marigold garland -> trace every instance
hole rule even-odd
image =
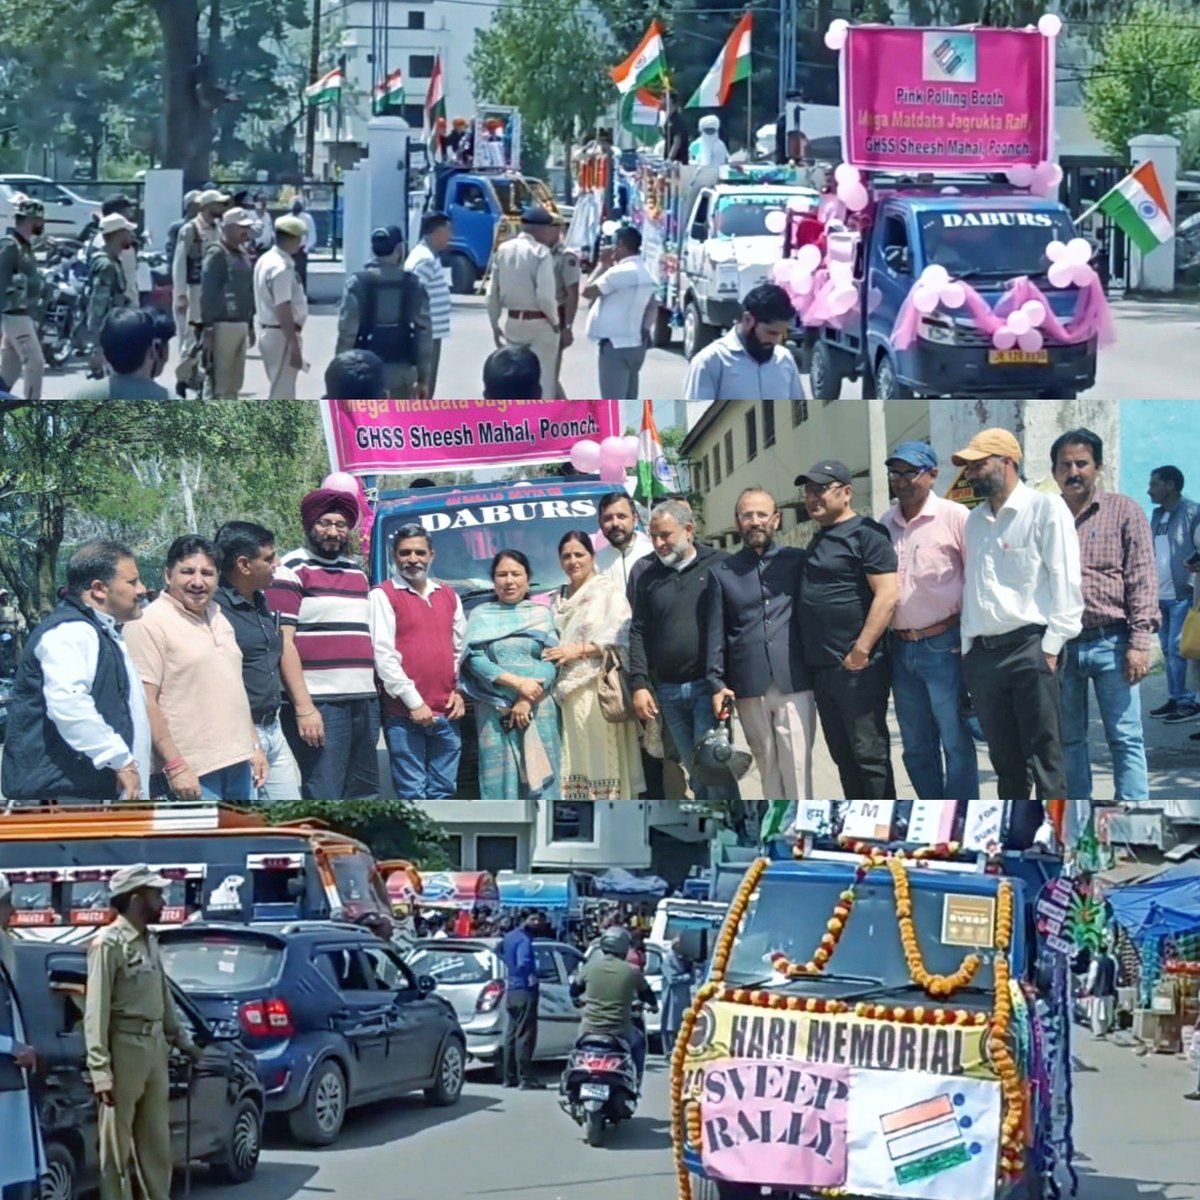
[[[1024,1166],[1023,1130],[1025,1101],[1024,1084],[1010,1048],[1013,1012],[1011,992],[1011,973],[1008,956],[1012,944],[1014,901],[1011,882],[1003,880],[999,888],[1000,907],[995,942],[997,953],[994,960],[995,1002],[988,1045],[992,1060],[999,1076],[1005,1103],[1001,1129],[1000,1170],[1002,1176],[1012,1179],[1020,1176]]]

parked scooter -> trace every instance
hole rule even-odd
[[[46,284],[39,332],[39,338],[47,365],[55,368],[62,367],[73,355],[83,355],[87,348],[85,287],[88,271],[77,243],[67,240],[50,246],[43,269],[43,276]]]
[[[581,1036],[573,1048],[560,1082],[559,1106],[579,1125],[585,1129],[587,1143],[594,1147],[602,1144],[607,1126],[616,1126],[635,1115],[640,1093],[640,1085],[630,1046],[621,1038],[605,1034],[588,1033]],[[633,1009],[634,1023],[645,1038],[644,1007],[638,1002]],[[582,1007],[582,1002],[576,1001],[576,1007]]]

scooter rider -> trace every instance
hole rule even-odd
[[[585,963],[569,984],[572,1000],[584,996],[584,1008],[579,1035],[604,1034],[617,1037],[629,1046],[640,1084],[644,1074],[646,1054],[645,1030],[634,1024],[633,1007],[635,1000],[641,1000],[651,1012],[657,1012],[657,999],[641,971],[626,960],[632,943],[629,931],[619,926],[613,926],[603,931],[600,938],[601,954]]]

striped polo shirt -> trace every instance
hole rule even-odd
[[[432,334],[436,340],[449,337],[451,316],[451,293],[442,264],[427,243],[419,241],[409,254],[405,264],[406,269],[417,275],[425,289],[429,300]]]
[[[280,615],[281,624],[296,629],[295,642],[303,666],[306,684],[313,698],[328,701],[376,697],[373,650],[369,621],[369,581],[364,573],[350,558],[323,559],[304,547],[285,556],[267,593],[268,606]]]

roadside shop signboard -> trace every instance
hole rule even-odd
[[[1001,1114],[1001,1088],[986,1060],[983,1029],[900,1025],[841,1016],[756,1011],[719,1002],[705,1009],[689,1043],[685,1093],[699,1097],[701,1114],[701,1154],[706,1173],[715,1178],[754,1185],[836,1189],[863,1196],[944,1200],[994,1196]]]
[[[954,28],[904,28],[868,25],[849,27],[841,58],[842,149],[846,162],[861,169],[933,172],[1006,171],[1020,166],[1035,167],[1051,159],[1053,147],[1053,40],[1034,29]]]
[[[620,436],[619,400],[594,400],[382,399],[349,401],[323,400],[321,410],[332,471],[359,475],[400,474],[549,463],[569,461],[572,447],[581,440],[602,441],[609,436]]]

